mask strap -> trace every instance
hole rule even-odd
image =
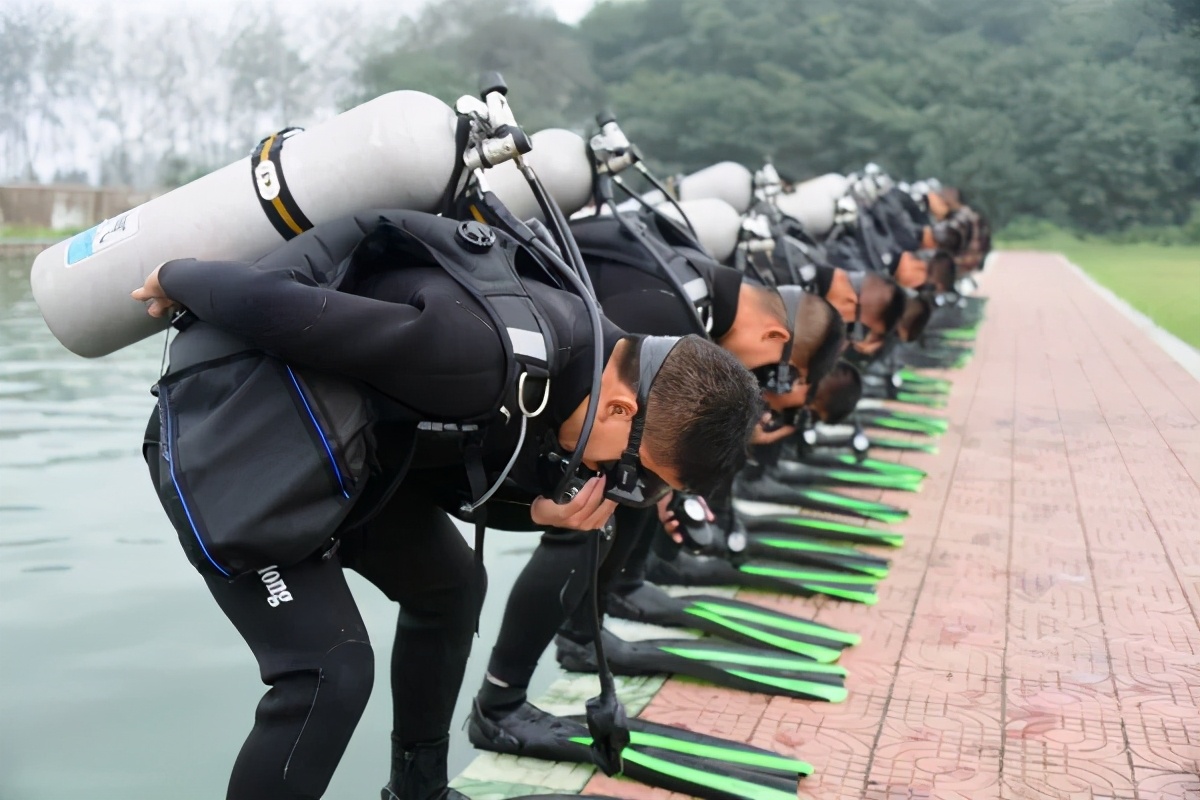
[[[638,485],[640,463],[640,447],[643,436],[649,394],[654,380],[669,354],[683,337],[647,336],[641,340],[636,353],[638,377],[637,396],[638,409],[633,419],[627,445],[615,469],[616,490],[631,494]]]

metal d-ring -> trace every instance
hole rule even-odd
[[[536,417],[544,411],[548,403],[550,386],[550,379],[547,377],[544,387],[543,397],[540,404],[537,409],[531,412],[526,409],[524,402],[524,389],[526,380],[528,376],[528,372],[522,372],[518,380],[517,395],[518,407],[522,414],[527,418],[531,418]]]

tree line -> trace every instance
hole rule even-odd
[[[424,90],[450,103],[474,90],[481,70],[499,69],[511,86],[510,100],[528,131],[555,125],[586,133],[597,110],[607,105],[660,171],[685,172],[728,158],[755,168],[768,157],[790,178],[856,169],[873,160],[900,177],[936,176],[961,187],[999,223],[1030,216],[1089,233],[1182,224],[1193,214],[1200,194],[1200,71],[1197,0],[834,0],[632,0],[599,3],[577,26],[565,25],[530,0],[459,0],[430,4],[416,17],[393,18],[348,6],[333,16],[293,20],[269,5],[257,5],[224,26],[200,16],[139,20],[96,37],[91,26],[44,2],[0,9],[0,51],[19,57],[0,59],[0,165],[6,178],[52,179],[39,164],[56,163],[59,178],[87,177],[103,183],[176,184],[244,155],[262,136],[287,125],[308,125],[387,91],[404,88]]]

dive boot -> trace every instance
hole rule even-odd
[[[381,800],[468,800],[465,795],[448,787],[447,760],[449,736],[433,742],[410,745],[407,748],[392,739],[392,774],[388,785],[381,790]]]
[[[648,785],[709,800],[795,800],[799,778],[813,773],[811,764],[748,745],[637,719],[628,720],[631,742],[622,752],[622,776]],[[589,733],[583,717],[556,717],[527,704],[499,719],[488,718],[476,703],[469,721],[469,739],[480,750],[573,763],[594,764]]]

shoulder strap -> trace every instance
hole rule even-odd
[[[696,267],[693,258],[708,258],[701,251],[668,243],[638,215],[628,215],[624,218],[629,227],[614,217],[589,218],[579,230],[586,231],[594,226],[600,227],[601,235],[595,237],[584,235],[579,247],[585,255],[637,269],[667,282],[693,309],[697,323],[697,333],[707,336],[711,321],[712,289],[703,272]]]

